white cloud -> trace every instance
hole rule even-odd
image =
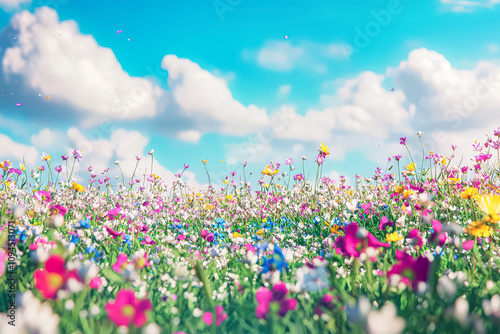
[[[392,132],[404,132],[409,130],[410,112],[404,108],[405,97],[403,93],[386,91],[381,85],[384,79],[384,75],[378,75],[372,72],[363,72],[358,77],[345,81],[344,85],[337,90],[335,96],[327,95],[321,96],[322,100],[332,104],[322,110],[310,109],[303,115],[296,114],[294,119],[286,130],[278,133],[276,137],[316,142],[331,141],[335,136],[349,137],[358,142],[360,137],[368,137],[378,139],[387,139]]]
[[[441,3],[451,8],[452,11],[457,12],[473,12],[475,8],[487,8],[491,9],[496,5],[500,3],[500,0],[479,0],[475,1],[467,0],[440,0]]]
[[[291,86],[290,84],[287,84],[279,86],[278,90],[278,94],[284,96],[288,95],[291,90]]]
[[[412,125],[419,130],[439,129],[440,128],[454,131],[465,130],[471,128],[481,128],[493,123],[500,121],[498,110],[500,106],[500,67],[488,62],[479,62],[473,70],[463,70],[454,68],[444,56],[433,51],[423,48],[412,51],[409,55],[408,60],[402,61],[397,68],[389,68],[387,73],[393,80],[396,88],[403,91],[408,101],[416,106],[416,117]]]
[[[59,101],[80,111],[85,125],[90,126],[95,124],[97,116],[126,119],[135,119],[156,116],[158,107],[158,101],[164,92],[146,79],[129,76],[122,68],[111,49],[99,46],[92,36],[81,34],[76,23],[72,20],[60,21],[56,12],[48,7],[41,7],[33,14],[27,11],[16,14],[11,20],[11,28],[17,36],[18,44],[6,49],[2,62],[3,71],[7,81],[14,76],[20,76],[26,85],[34,91],[51,96],[52,101]]]
[[[41,147],[46,147],[50,146],[53,142],[57,135],[56,133],[52,131],[48,128],[43,128],[45,129],[40,130],[40,132],[31,136],[31,143],[34,145]]]
[[[500,49],[498,44],[494,43],[490,43],[489,45],[488,43],[488,52],[491,53],[498,53],[498,52]]]
[[[198,142],[202,135],[201,134],[201,133],[195,130],[186,130],[188,131],[183,131],[178,134],[178,139],[188,142]]]
[[[270,42],[260,50],[258,51],[257,56],[257,62],[261,67],[278,71],[288,71],[292,69],[295,65],[297,61],[304,52],[304,49],[300,47],[293,47],[290,43],[286,42]]]
[[[263,47],[256,51],[245,50],[243,53],[243,59],[250,61],[255,61],[260,67],[271,70],[285,72],[290,71],[296,68],[301,68],[314,71],[322,74],[327,72],[328,68],[326,62],[333,60],[345,60],[349,58],[352,53],[352,47],[346,44],[341,43],[337,44],[322,44],[317,42],[305,41],[298,42],[295,46],[292,42],[271,40],[265,43]]]
[[[173,118],[177,117],[187,119],[191,128],[200,133],[216,132],[220,134],[225,134],[241,136],[254,132],[269,125],[269,120],[265,110],[254,105],[244,106],[238,101],[234,99],[225,81],[216,77],[208,71],[188,59],[183,59],[173,55],[166,55],[163,59],[161,64],[162,68],[168,71],[168,84],[170,88],[171,106],[178,105],[177,115],[174,115],[174,108],[169,109],[169,113],[164,116]],[[184,132],[181,136],[189,140],[193,139],[194,132]]]
[[[21,5],[31,3],[31,0],[0,0],[0,8],[4,9],[6,11],[11,11],[19,8],[20,6]]]
[[[36,148],[13,141],[10,137],[0,133],[0,156],[2,161],[5,159],[11,159],[13,163],[18,162],[22,162],[24,156],[24,159],[28,164],[33,165],[39,158],[38,150]]]

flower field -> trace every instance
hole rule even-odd
[[[22,162],[1,161],[0,198],[0,333],[402,333],[500,333],[500,269],[498,224],[500,219],[499,168],[500,128],[482,144],[474,144],[475,157],[466,163],[453,156],[446,157],[430,151],[421,162],[414,162],[411,154],[391,157],[385,171],[379,168],[368,179],[357,175],[351,187],[341,176],[339,183],[322,175],[322,166],[330,154],[329,148],[321,143],[315,162],[286,160],[281,164],[271,161],[260,173],[260,180],[254,184],[249,182],[245,164],[222,181],[223,187],[192,188],[183,182],[181,172],[173,184],[165,184],[152,168],[143,180],[118,178],[119,183],[113,185],[107,171],[95,171],[88,165],[88,181],[78,183],[72,176],[74,165],[85,165],[85,157],[76,149],[72,155],[56,158],[44,153],[37,169],[28,172]],[[306,180],[306,168],[312,166],[315,179]],[[406,138],[401,138],[400,144],[406,146]]]

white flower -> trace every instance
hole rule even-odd
[[[382,308],[378,311],[373,310],[368,314],[366,328],[366,332],[370,334],[396,334],[400,333],[404,330],[405,326],[405,321],[402,317],[398,317],[397,314],[396,307],[390,302],[386,302]]]

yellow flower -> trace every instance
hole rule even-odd
[[[411,190],[405,190],[403,193],[404,198],[406,198],[411,195],[415,194],[415,191]]]
[[[414,163],[413,162],[405,166],[406,170],[410,171],[408,172],[412,172],[414,171],[416,167]]]
[[[434,154],[434,150],[433,152],[431,149],[430,154]]]
[[[320,145],[320,150],[327,155],[331,155],[330,154],[328,147],[329,146],[327,146],[322,143]]]
[[[473,221],[465,230],[465,232],[470,235],[477,237],[487,237],[491,236],[491,232],[490,227],[482,222],[477,221]]]
[[[460,178],[456,178],[450,177],[449,180],[450,182],[455,183],[456,183],[460,182]]]
[[[212,210],[214,207],[214,205],[210,205],[212,204],[206,206],[207,211],[208,210]]]
[[[396,231],[392,233],[387,233],[386,236],[386,241],[389,242],[396,242],[403,239],[402,235],[401,237]]]
[[[404,186],[395,186],[394,191],[399,194],[403,193],[405,190]]]
[[[23,172],[25,171],[25,165],[20,163],[20,167]]]
[[[231,200],[232,199],[232,195],[227,195],[225,196],[226,200]]]
[[[239,233],[237,232],[236,232],[234,232],[232,238],[241,237],[243,236]]]
[[[446,165],[447,162],[445,157],[444,156],[441,162],[443,165]]]
[[[51,160],[51,158],[50,154],[43,152],[42,155],[42,157],[41,157],[43,161]]]
[[[338,225],[334,225],[333,227],[332,225],[331,232],[333,234],[340,234],[339,230],[340,228],[340,226]]]
[[[272,170],[270,166],[268,164],[266,167],[261,173],[265,175],[272,176],[279,172],[279,170]]]
[[[83,186],[79,184],[74,182],[73,184],[72,182],[72,189],[74,189],[76,191],[84,192],[84,186]]]
[[[500,219],[499,215],[500,211],[500,195],[487,194],[476,198],[476,202],[480,210],[484,212],[486,215],[482,220],[492,223],[497,223]]]
[[[468,187],[461,192],[461,197],[464,199],[473,199],[477,197],[478,193],[478,189],[474,187]]]
[[[226,179],[222,181],[224,184],[228,184],[230,182],[228,181],[230,180]]]
[[[259,229],[256,233],[256,234],[261,235],[265,234],[264,233],[263,229]]]
[[[203,159],[202,161],[205,165],[207,162],[207,160]]]

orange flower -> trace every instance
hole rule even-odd
[[[461,197],[464,199],[476,199],[474,198],[478,197],[478,189],[474,187],[470,187],[465,189],[461,192]]]

